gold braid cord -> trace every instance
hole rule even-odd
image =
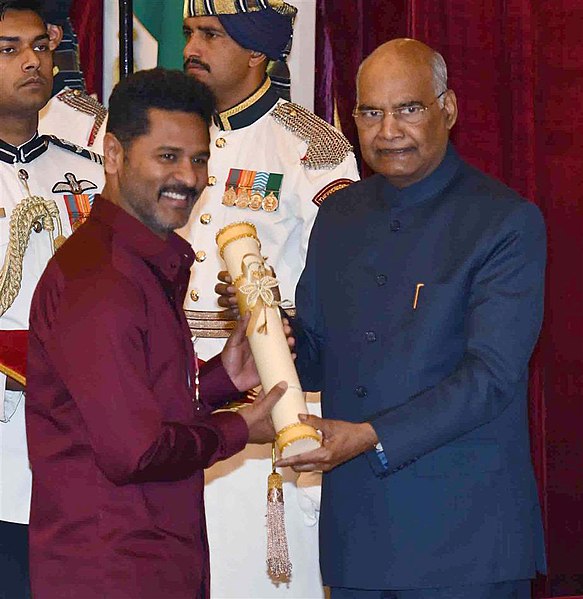
[[[276,106],[271,115],[278,123],[304,141],[308,143],[308,148],[305,156],[300,160],[303,166],[310,169],[331,169],[341,164],[353,149],[350,143],[341,132],[306,109],[296,104],[288,102]]]
[[[56,219],[60,228],[59,210],[55,202],[38,196],[32,196],[22,200],[12,212],[10,220],[9,240],[6,252],[4,263],[0,272],[0,317],[8,310],[18,295],[21,286],[23,261],[33,227],[37,222],[46,230],[53,233]]]

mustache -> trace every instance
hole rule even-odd
[[[42,76],[39,72],[34,75],[28,76],[27,77],[22,79],[21,81],[21,85],[25,85],[31,82],[37,82],[46,83],[47,81],[46,77]]]
[[[202,188],[200,189],[183,185],[175,184],[177,185],[171,185],[165,186],[160,189],[159,195],[169,192],[187,196],[187,198],[193,201],[196,201],[202,192]]]
[[[210,73],[211,70],[210,65],[202,61],[195,57],[190,57],[184,61],[184,69],[188,68],[190,66],[198,66]]]

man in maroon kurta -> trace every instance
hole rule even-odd
[[[267,414],[283,390],[278,387],[243,414],[210,412],[258,381],[241,323],[221,355],[205,364],[197,378],[193,349],[182,308],[193,258],[192,248],[172,231],[184,223],[207,180],[208,124],[214,104],[207,88],[180,73],[156,70],[137,74],[118,85],[110,101],[110,116],[105,143],[106,186],[102,197],[97,197],[90,217],[52,259],[36,290],[31,311],[28,374],[27,429],[33,476],[33,494],[30,532],[32,589],[35,598],[172,599],[209,597],[208,551],[203,504],[203,468],[242,449],[247,441],[267,441],[273,433]]]

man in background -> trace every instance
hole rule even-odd
[[[220,310],[213,290],[218,271],[224,268],[214,240],[218,230],[234,221],[249,221],[257,227],[263,254],[276,273],[285,307],[293,308],[295,288],[305,261],[307,244],[318,209],[332,192],[345,186],[358,178],[354,155],[346,138],[338,131],[302,107],[279,99],[278,94],[286,90],[285,57],[289,51],[296,8],[281,0],[241,3],[234,0],[220,3],[185,2],[184,30],[186,41],[184,56],[186,73],[209,85],[218,101],[210,132],[209,184],[194,209],[187,228],[179,232],[194,245],[196,261],[192,270],[185,306],[201,358],[206,359],[220,351],[234,322]],[[305,491],[297,492],[295,472],[283,471],[287,532],[293,571],[291,580],[277,586],[266,573],[266,531],[265,522],[267,477],[271,470],[271,446],[253,446],[209,470],[205,476],[209,540],[214,552],[211,561],[213,597],[285,597],[314,599],[323,596],[317,556],[317,509],[319,505],[319,476],[299,483]],[[309,408],[319,410],[314,397]]]
[[[68,140],[102,155],[107,110],[99,101],[86,93],[84,77],[80,67],[79,46],[69,16],[73,0],[44,0],[43,11],[47,22],[62,29],[62,39],[53,55],[53,82],[52,97],[39,113],[39,132],[54,135]]]
[[[536,486],[530,457],[527,412],[528,362],[541,327],[546,246],[544,221],[536,206],[464,162],[447,139],[457,117],[456,95],[448,88],[446,64],[438,53],[415,40],[394,40],[379,47],[362,65],[358,75],[355,117],[364,158],[376,175],[337,193],[320,211],[311,237],[306,267],[298,287],[297,366],[305,389],[322,390],[323,419],[308,415],[302,419],[323,432],[323,446],[314,452],[279,461],[300,471],[325,470],[320,524],[322,573],[333,599],[530,599],[530,579],[545,568],[543,534]]]
[[[58,27],[46,24],[41,4],[35,0],[0,0],[0,259],[2,263],[0,277],[0,598],[21,599],[29,596],[27,528],[30,502],[31,474],[28,460],[24,418],[26,349],[29,309],[33,291],[50,257],[74,227],[85,218],[93,197],[103,186],[103,170],[100,157],[56,138],[37,134],[39,112],[50,98],[52,86],[53,54],[63,34]]]

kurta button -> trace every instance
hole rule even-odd
[[[209,186],[213,186],[216,184],[217,180],[215,176],[209,176],[208,179],[208,184]]]
[[[366,388],[367,387],[361,386],[360,385],[355,388],[355,393],[358,397],[363,398],[367,396],[368,392]]]
[[[226,141],[224,138],[218,138],[215,143],[216,147],[221,148],[225,147],[227,142]]]
[[[380,274],[376,276],[376,282],[378,286],[384,286],[387,282],[387,276],[383,274]]]
[[[201,250],[202,251],[197,251],[195,254],[195,258],[198,263],[203,262],[205,261],[207,257],[206,252]]]
[[[190,291],[190,299],[194,302],[198,301],[200,296],[199,297],[199,292],[196,290],[194,289]]]
[[[367,342],[375,342],[377,339],[376,333],[373,331],[367,331],[365,334],[365,338]]]
[[[390,230],[393,232],[398,232],[400,229],[401,225],[399,220],[393,220],[390,225]]]
[[[201,224],[206,225],[210,224],[210,223],[212,219],[211,214],[206,213],[201,215],[200,220]]]

